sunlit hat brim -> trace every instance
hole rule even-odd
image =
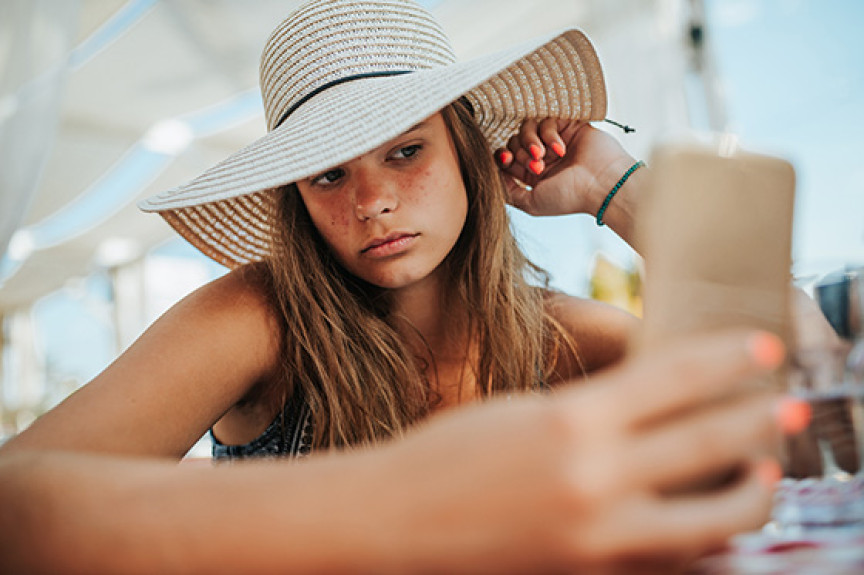
[[[471,103],[477,120],[492,149],[502,146],[526,118],[557,117],[588,121],[602,120],[606,113],[606,91],[600,62],[588,39],[578,30],[570,30],[503,51],[465,62],[393,76],[358,79],[330,87],[302,104],[278,127],[188,183],[145,200],[138,205],[145,211],[160,213],[171,226],[206,255],[229,267],[260,260],[269,254],[268,205],[274,190],[355,158],[387,142],[465,94]]]

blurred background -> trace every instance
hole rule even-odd
[[[265,132],[257,80],[259,53],[271,29],[299,2],[288,0],[0,0],[0,374],[0,443],[97,374],[167,308],[194,288],[226,271],[177,238],[158,216],[138,212],[136,201],[186,181]],[[798,176],[793,273],[802,286],[846,265],[864,265],[864,65],[864,2],[855,0],[427,0],[421,2],[440,18],[460,57],[471,57],[570,25],[584,29],[595,43],[607,75],[611,118],[637,128],[635,134],[616,133],[634,156],[647,159],[658,141],[732,133],[744,149],[781,156],[793,162]],[[551,273],[552,285],[571,294],[595,297],[639,313],[639,259],[621,240],[586,216],[532,218],[513,211],[514,228],[528,254]]]

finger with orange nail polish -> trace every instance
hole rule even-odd
[[[566,152],[564,145],[558,142],[554,142],[550,146],[555,154],[560,158],[562,158],[565,156]]]
[[[751,337],[749,345],[752,356],[761,367],[772,369],[780,366],[785,358],[785,347],[779,337],[769,332],[760,332]]]
[[[754,472],[761,483],[767,487],[774,487],[782,478],[782,469],[779,463],[775,459],[767,458],[760,461],[755,464]]]
[[[508,150],[504,149],[499,151],[497,157],[498,161],[501,166],[506,168],[512,163],[513,159],[513,154]]]
[[[542,172],[544,168],[544,162],[541,160],[536,160],[536,159],[529,162],[528,167],[534,174],[539,176]]]
[[[534,161],[538,161],[542,159],[543,155],[543,150],[539,145],[535,144],[531,144],[529,147],[529,152]]]
[[[793,435],[799,433],[808,427],[812,418],[812,409],[809,403],[803,400],[792,397],[784,397],[778,403],[775,408],[775,417],[782,431],[788,435]]]
[[[558,120],[553,118],[547,118],[538,124],[537,129],[537,134],[540,138],[542,144],[545,148],[550,149],[555,154],[557,158],[564,158],[566,154],[566,146],[559,130]]]

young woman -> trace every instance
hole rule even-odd
[[[634,161],[610,136],[585,122],[605,115],[605,91],[599,63],[589,41],[575,29],[531,47],[474,62],[455,63],[446,38],[425,10],[410,2],[317,2],[305,3],[273,32],[262,57],[262,90],[270,133],[191,183],[146,201],[143,208],[158,211],[189,241],[234,270],[180,302],[101,375],[15,441],[88,450],[180,457],[210,428],[216,457],[288,454],[375,442],[399,434],[434,411],[492,394],[544,389],[605,367],[622,357],[634,318],[612,307],[544,289],[543,274],[528,262],[512,237],[505,205],[508,199],[532,212],[596,211]],[[605,212],[606,221],[626,237],[631,223],[626,209],[642,175],[637,169]],[[562,74],[562,84],[551,89],[542,78]],[[556,110],[570,118],[535,121]],[[87,427],[70,425],[87,412]],[[500,145],[497,164],[491,147]]]
[[[507,200],[533,214],[588,212],[628,239],[643,171],[612,137],[586,123],[604,118],[606,95],[599,63],[588,40],[575,29],[513,50],[457,64],[444,34],[428,13],[409,0],[312,1],[301,6],[273,32],[262,57],[262,88],[269,134],[186,185],[146,201],[143,208],[158,212],[191,243],[234,270],[179,302],[104,372],[2,448],[5,454],[64,451],[58,460],[44,455],[7,465],[6,477],[18,478],[22,468],[46,480],[55,470],[76,478],[64,489],[36,488],[46,504],[87,516],[100,528],[93,506],[69,507],[76,486],[106,485],[95,470],[118,472],[109,456],[182,457],[202,434],[212,429],[216,457],[289,455],[374,444],[404,433],[434,412],[479,398],[549,389],[620,361],[635,319],[612,307],[546,290],[542,273],[527,261],[511,235],[505,205]],[[714,462],[698,457],[667,476],[633,479],[636,491],[736,462],[747,472],[734,495],[767,502],[752,451],[772,451],[770,400],[760,396],[721,411],[723,421],[756,417]],[[410,462],[458,444],[442,425],[413,444],[428,451],[411,456],[397,446],[392,475],[448,492],[434,481],[445,469],[415,477]],[[178,503],[193,485],[146,464],[131,475],[142,502],[161,496]],[[245,489],[261,489],[283,473],[272,466],[227,472],[201,493],[237,495]],[[775,341],[759,335],[759,351],[746,355],[740,339],[725,343],[740,354],[738,371],[722,375],[728,381],[776,365],[782,352]],[[335,520],[314,477],[334,479],[334,466],[327,472],[307,471],[307,482],[284,479],[321,506],[319,521]],[[482,434],[502,429],[504,408],[477,412],[461,429]],[[648,417],[694,401],[691,391],[668,401],[644,402]],[[197,502],[177,515],[181,531],[205,521]],[[171,550],[196,566],[199,541]],[[536,438],[569,445],[560,433],[540,430]],[[479,463],[477,479],[488,481],[495,466]],[[362,465],[340,469],[368,469],[375,456],[363,455]],[[716,425],[717,412],[690,426]],[[537,470],[563,462],[559,452]],[[279,524],[259,516],[261,529]],[[9,499],[22,484],[10,480]],[[477,445],[494,449],[491,435]],[[235,536],[225,515],[219,524]],[[380,560],[385,547],[368,551]],[[256,528],[254,538],[271,541]],[[523,397],[518,406],[538,405]],[[564,418],[549,418],[554,429]],[[509,450],[507,435],[498,448]]]

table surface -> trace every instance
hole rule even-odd
[[[690,572],[695,575],[864,575],[864,526],[827,529],[793,534],[771,533],[770,526],[763,531],[744,534],[733,538],[726,552],[707,557],[697,563]]]

